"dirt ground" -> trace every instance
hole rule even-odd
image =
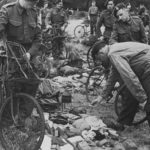
[[[108,120],[115,119],[116,121],[117,117],[114,111],[114,104],[111,104],[107,105],[107,104],[96,107],[90,107],[87,102],[85,94],[85,89],[83,85],[83,90],[79,91],[81,92],[74,93],[72,101],[72,106],[75,107],[82,107],[86,109],[88,114],[96,116],[102,119],[104,122]],[[136,126],[126,127],[124,131],[120,132],[119,131],[120,136],[125,137],[123,138],[128,138],[132,140],[136,143],[138,147],[140,146],[144,146],[146,145],[150,147],[150,128],[147,123],[148,122],[144,122],[143,124]],[[87,47],[79,43],[73,43],[73,46],[77,47],[78,51],[79,50],[81,58],[84,60],[86,60],[86,54],[89,47]],[[67,29],[67,31],[71,36],[73,33],[73,31],[74,27],[82,22],[82,20],[71,20]],[[85,62],[83,66],[85,68],[87,68],[87,64]],[[4,150],[3,149],[0,145],[0,150]],[[140,149],[143,150],[145,149]],[[150,150],[150,148],[148,149]]]
[[[74,104],[72,105],[76,105],[81,107],[86,108],[88,114],[96,116],[100,118],[105,122],[109,121],[107,120],[112,120],[117,119],[117,117],[114,110],[114,104],[107,104],[95,107],[89,107],[86,100],[86,96],[83,94],[82,94],[79,93],[74,96]],[[136,143],[138,147],[141,146],[150,146],[150,129],[147,122],[145,122],[137,126],[126,127],[124,131],[119,132],[119,134],[122,138],[126,138],[130,139]]]
[[[85,93],[84,89],[82,92],[75,94],[75,96],[73,96],[73,106],[77,105],[78,106],[86,108],[88,114],[91,114],[99,117],[105,120],[117,119],[117,117],[114,110],[114,104],[102,106],[97,106],[99,107],[93,108],[88,106],[85,94]],[[126,127],[124,131],[120,132],[119,131],[120,136],[125,137],[123,138],[128,138],[132,140],[136,143],[138,147],[145,146],[145,145],[149,147],[149,150],[150,150],[150,127],[149,127],[147,122],[145,122],[137,126]],[[82,20],[82,19],[80,20],[70,20],[69,27],[68,25],[67,32],[71,35],[73,34],[73,30],[75,26],[81,24]],[[85,60],[86,58],[86,54],[89,47],[87,47],[81,44],[74,44],[74,46],[76,46],[80,52],[80,56]],[[102,27],[102,32],[104,31],[104,27]],[[88,64],[84,64],[85,68],[87,65]],[[141,148],[141,150],[144,150],[144,148]]]
[[[104,122],[108,120],[115,119],[116,121],[117,117],[114,110],[114,104],[107,104],[96,107],[90,107],[88,106],[85,94],[85,92],[84,90],[80,93],[75,94],[74,98],[73,99],[73,106],[77,105],[78,106],[86,108],[88,114],[96,116],[101,118]],[[147,122],[145,122],[137,126],[126,127],[124,131],[120,132],[119,131],[120,136],[124,138],[128,138],[132,140],[136,143],[138,147],[141,146],[139,147],[145,146],[145,145],[149,147],[149,150],[150,150],[150,127],[149,127]],[[85,54],[87,53],[88,47],[86,47],[81,44],[76,44],[76,45],[80,50],[81,55],[84,59],[86,57]],[[144,150],[144,148],[140,149],[143,150]]]

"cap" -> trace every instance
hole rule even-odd
[[[120,3],[116,5],[114,9],[114,15],[117,19],[118,17],[117,16],[117,12],[121,9],[126,8],[125,4],[124,3]]]

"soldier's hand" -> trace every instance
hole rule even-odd
[[[104,41],[104,37],[102,36],[101,35],[98,39],[102,41],[103,39]]]
[[[25,59],[29,61],[31,57],[31,54],[27,52],[24,56]]]

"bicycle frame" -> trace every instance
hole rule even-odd
[[[10,74],[12,77],[12,74],[9,69],[10,63],[9,61],[11,60],[15,61],[18,66],[20,71],[22,74],[22,78],[27,79],[29,79],[29,77],[26,73],[22,67],[20,63],[20,60],[24,60],[21,58],[17,58],[15,54],[12,49],[12,45],[13,46],[19,47],[20,50],[24,55],[26,51],[23,46],[19,44],[14,42],[6,41],[5,45],[4,46],[6,50],[6,54],[0,55],[1,61],[0,69],[1,71],[0,80],[1,86],[0,84],[1,90],[1,94],[0,99],[1,97],[0,101],[1,99],[0,103],[2,104],[6,98],[7,96],[7,92],[8,92],[6,88],[7,88],[6,86],[6,82],[9,82],[9,78]],[[23,61],[26,61],[27,65],[27,66],[33,73],[37,80],[40,80],[36,73],[34,72],[32,67],[29,61],[27,59]],[[8,89],[11,96],[12,92],[13,94],[12,89]],[[12,56],[9,56],[10,52]]]

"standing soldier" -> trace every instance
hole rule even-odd
[[[47,29],[50,28],[52,28],[54,26],[58,29],[56,30],[60,32],[58,33],[54,33],[57,34],[63,34],[63,32],[67,26],[68,22],[67,24],[67,18],[66,14],[63,9],[63,2],[60,0],[55,0],[55,7],[50,9],[50,10],[47,15],[45,19],[45,24]],[[52,56],[53,54],[54,59],[62,59],[64,58],[63,53],[63,45],[62,40],[59,40],[58,47],[55,51],[52,51]],[[53,35],[56,36],[58,35]]]
[[[43,8],[40,10],[42,22],[42,29],[46,28],[45,27],[45,19],[47,15],[47,14],[49,11],[50,10],[49,3],[45,3]]]
[[[118,42],[136,41],[144,43],[147,43],[147,39],[146,36],[145,31],[142,20],[137,16],[131,16],[128,10],[124,4],[122,3],[118,3],[114,10],[114,15],[117,19],[113,27],[113,31],[110,40],[110,44],[112,44]]]
[[[113,0],[107,0],[106,4],[107,8],[107,9],[103,11],[98,19],[96,27],[98,38],[99,36],[100,40],[105,40],[108,44],[109,38],[110,38],[113,27],[113,26],[115,19],[114,15],[113,14],[114,3]],[[103,24],[105,28],[104,34],[103,32],[103,36],[101,30],[102,29],[100,29]]]
[[[47,15],[45,19],[45,24],[47,28],[52,28],[53,23],[54,24],[59,26],[60,28],[65,29],[67,25],[67,18],[66,14],[62,8],[63,8],[63,2],[61,0],[57,0],[53,3],[55,3],[55,7],[50,9],[50,10]]]
[[[139,12],[139,16],[143,22],[143,24],[145,28],[145,32],[147,36],[148,41],[150,42],[149,39],[150,41],[149,37],[150,39],[149,34],[150,30],[149,32],[150,21],[150,17],[148,13],[146,12],[146,8],[144,7],[142,7]]]
[[[98,6],[97,8],[95,0],[92,1],[92,6],[90,7],[88,12],[90,20],[90,32],[93,36],[94,33],[96,33],[96,25],[98,13]]]
[[[36,56],[41,45],[42,38],[41,33],[41,31],[38,25],[38,18],[36,9],[35,5],[37,4],[38,0],[18,0],[18,1],[4,5],[0,11],[0,38],[7,38],[8,41],[16,42],[24,46],[27,51],[25,55],[25,57],[29,60]],[[26,101],[24,106],[27,113],[28,114],[30,114],[32,111],[33,107],[31,102],[27,101]],[[34,96],[38,85],[35,86],[28,89],[28,93]],[[12,69],[15,71],[16,68],[14,64],[10,64],[11,67],[12,65]],[[17,52],[15,48],[12,50],[18,54],[15,54],[21,57],[18,51]],[[24,89],[24,86],[26,85],[21,85],[20,89]],[[6,34],[6,37],[2,36]]]

